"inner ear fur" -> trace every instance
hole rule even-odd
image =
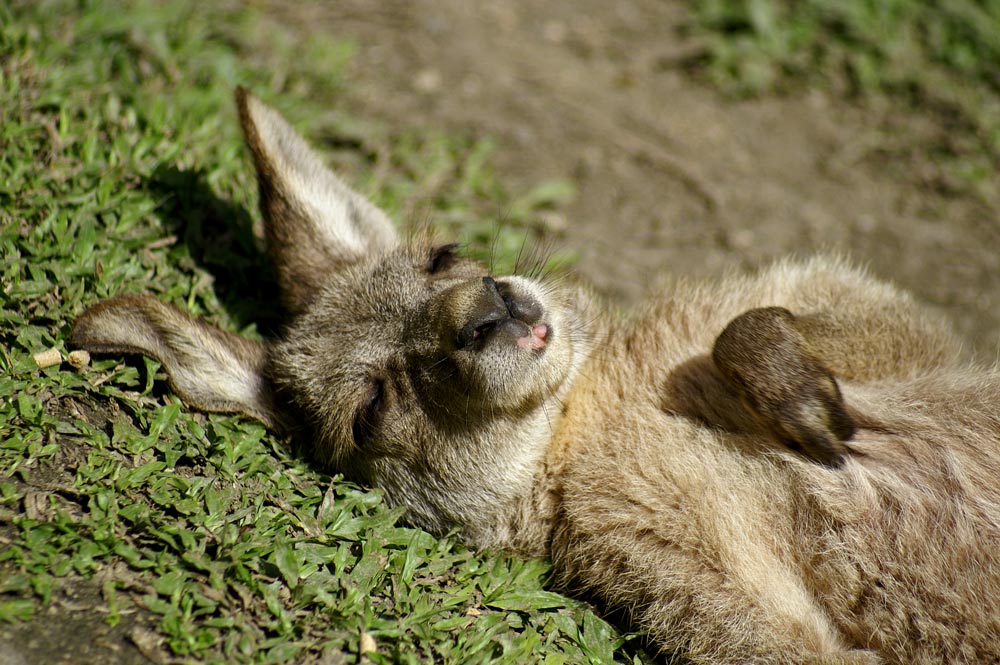
[[[283,304],[290,313],[297,314],[305,308],[322,286],[327,275],[368,255],[386,251],[398,245],[399,240],[394,226],[382,211],[349,187],[326,167],[321,159],[280,114],[240,86],[235,93],[243,131],[256,168],[268,255],[276,267]]]

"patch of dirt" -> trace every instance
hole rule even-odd
[[[92,581],[74,578],[64,580],[49,606],[41,608],[28,622],[0,625],[0,665],[104,665],[111,662],[120,665],[148,665],[152,662],[167,662],[151,629],[152,624],[142,613],[134,615],[135,609],[123,608],[120,622],[113,628],[106,623],[107,607],[99,585]]]
[[[102,586],[105,581],[113,581],[119,586],[132,584],[133,575],[125,568],[118,569],[105,566],[93,579],[87,579],[73,574],[63,577],[54,577],[52,600],[48,605],[37,605],[35,614],[26,621],[0,625],[0,665],[103,665],[107,663],[130,665],[171,662],[161,645],[161,639],[151,628],[159,621],[156,616],[131,602],[131,590],[121,588],[117,593],[120,610],[119,622],[113,627],[108,624],[108,604]],[[28,519],[51,521],[56,511],[75,516],[85,509],[89,497],[75,488],[76,469],[86,458],[88,448],[71,437],[61,435],[56,438],[60,446],[53,456],[30,466],[21,475],[10,477],[15,492],[23,494],[22,504],[15,509]],[[45,406],[56,417],[69,421],[77,418],[98,426],[108,426],[118,415],[116,403],[106,401],[64,399],[49,399]],[[6,545],[17,540],[17,527],[10,521],[11,515],[0,512],[0,545]],[[15,559],[0,563],[0,581],[18,573]],[[0,594],[0,602],[12,600],[16,594]]]
[[[359,44],[345,103],[351,111],[401,127],[447,129],[497,137],[496,164],[503,178],[526,186],[545,178],[568,178],[576,184],[578,197],[568,209],[566,243],[582,252],[579,270],[612,301],[629,304],[645,296],[654,276],[663,272],[701,277],[735,266],[751,268],[779,256],[829,251],[845,253],[946,311],[980,356],[994,358],[1000,331],[1000,229],[996,207],[970,198],[951,196],[926,182],[927,163],[874,157],[880,146],[902,137],[887,135],[885,119],[902,113],[892,108],[862,110],[824,94],[733,102],[691,79],[679,64],[698,46],[678,36],[685,9],[683,3],[660,0],[580,0],[575,2],[426,0],[342,0],[336,3],[280,3],[264,4],[269,13],[294,29],[353,39]],[[919,141],[920,121],[891,123]]]

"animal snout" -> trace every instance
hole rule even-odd
[[[546,326],[538,324],[543,312],[541,305],[532,297],[518,293],[506,282],[498,282],[491,277],[487,276],[482,278],[482,286],[466,322],[459,331],[457,342],[459,348],[478,350],[482,348],[493,338],[502,334],[508,335],[514,340],[541,338],[542,346],[548,331]]]

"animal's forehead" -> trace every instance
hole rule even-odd
[[[359,262],[331,276],[308,310],[290,326],[283,344],[282,363],[294,381],[311,385],[329,395],[349,396],[359,392],[388,366],[403,344],[404,320],[423,298],[421,280],[413,263],[406,254],[393,253],[387,256]]]
[[[386,254],[364,259],[331,275],[312,309],[312,319],[323,325],[339,329],[353,329],[377,326],[379,330],[390,332],[403,328],[408,317],[436,290],[486,273],[482,267],[470,260],[461,259],[445,274],[431,277],[426,266],[433,251],[431,244],[416,244],[402,247]]]
[[[326,377],[336,387],[348,386],[369,379],[400,363],[405,355],[433,344],[435,338],[425,325],[412,326],[413,322],[426,322],[428,302],[452,285],[473,279],[484,270],[473,262],[462,261],[446,274],[434,275],[428,271],[428,259],[433,252],[429,245],[413,245],[379,256],[367,258],[332,274],[306,313],[290,326],[284,345],[289,364],[296,362],[314,369],[291,369],[291,373]]]
[[[315,313],[330,325],[350,327],[364,327],[373,325],[388,326],[399,325],[407,312],[424,297],[423,283],[410,252],[397,252],[386,256],[361,262],[332,276],[319,299]]]

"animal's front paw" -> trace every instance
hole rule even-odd
[[[748,408],[779,441],[821,463],[831,466],[840,466],[849,450],[843,442],[851,438],[855,431],[855,425],[847,410],[837,383],[833,376],[810,351],[803,335],[796,329],[794,314],[778,306],[750,310],[731,321],[716,341],[712,355],[715,365],[737,391]]]

